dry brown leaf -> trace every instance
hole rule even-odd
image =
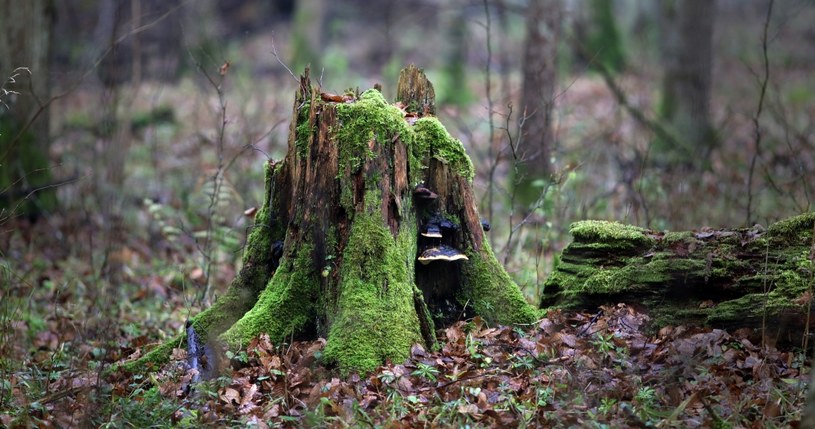
[[[240,393],[236,388],[230,387],[226,387],[221,390],[221,392],[218,397],[225,403],[233,405],[239,404],[241,399]]]

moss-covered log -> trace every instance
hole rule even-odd
[[[647,309],[658,326],[685,323],[724,327],[766,327],[768,336],[783,341],[799,341],[807,323],[815,272],[813,230],[814,212],[777,222],[766,229],[758,225],[752,228],[728,230],[706,230],[695,232],[660,232],[604,221],[580,221],[571,226],[573,241],[563,252],[555,271],[546,281],[541,306],[592,310],[601,305],[622,302]]]
[[[406,359],[414,342],[435,348],[435,330],[454,319],[479,315],[489,321],[506,324],[534,322],[537,315],[493,255],[483,232],[472,189],[473,166],[461,142],[451,137],[434,116],[434,88],[421,71],[411,65],[400,74],[399,102],[391,106],[375,88],[353,96],[326,95],[311,85],[306,71],[295,100],[286,159],[266,166],[266,198],[249,238],[242,269],[223,298],[191,320],[190,327],[197,338],[222,342],[236,347],[264,332],[276,343],[296,338],[327,337],[324,360],[337,365],[342,372],[369,371],[388,360],[399,361]],[[171,348],[184,343],[186,333],[128,366],[134,371],[167,358]],[[435,252],[442,256],[422,258],[435,262],[417,264],[418,257]]]

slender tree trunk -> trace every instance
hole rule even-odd
[[[547,180],[551,169],[550,161],[554,138],[552,127],[552,116],[557,80],[557,51],[562,13],[562,6],[560,0],[532,0],[528,5],[526,27],[526,39],[524,45],[523,70],[523,89],[520,104],[521,108],[517,113],[519,120],[518,149],[522,162],[521,176],[516,178],[518,195],[523,203],[528,204],[535,201],[539,195],[543,185],[541,181]]]
[[[667,165],[675,164],[698,168],[705,166],[710,152],[715,145],[715,135],[710,119],[710,102],[712,83],[712,45],[716,8],[716,0],[662,0],[660,4],[660,17],[662,32],[662,54],[664,69],[661,113],[679,146],[675,146],[661,139],[655,140],[654,160]]]
[[[18,213],[32,216],[55,209],[56,197],[53,189],[33,191],[51,182],[49,159],[50,138],[49,133],[49,113],[45,105],[50,96],[49,62],[51,46],[51,27],[53,15],[49,0],[32,0],[22,2],[0,1],[0,82],[5,90],[15,91],[20,94],[5,94],[0,90],[0,143],[0,221],[12,214],[16,207]],[[13,71],[19,67],[26,67],[30,71]],[[23,198],[28,202],[18,205]],[[7,80],[16,74],[13,82]]]
[[[290,45],[292,50],[291,57],[291,64],[294,70],[300,70],[310,65],[313,70],[321,70],[321,49],[325,35],[324,28],[327,16],[327,10],[329,3],[325,0],[296,0],[294,18]]]
[[[444,69],[445,86],[446,92],[441,100],[442,103],[463,106],[473,101],[474,97],[468,86],[467,73],[467,56],[469,35],[468,34],[467,16],[464,7],[455,14],[451,16],[449,21],[446,25],[449,44],[448,52]]]
[[[586,3],[588,10],[584,13],[580,13],[575,21],[575,29],[578,46],[577,51],[582,58],[592,68],[597,68],[599,64],[608,71],[615,72],[621,72],[625,67],[625,55],[623,45],[614,11],[614,0],[591,0]]]

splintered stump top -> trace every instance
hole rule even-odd
[[[422,70],[411,64],[400,72],[397,90],[396,101],[404,104],[408,112],[416,112],[421,115],[435,115],[436,111],[435,106],[435,93],[433,85],[427,78]]]

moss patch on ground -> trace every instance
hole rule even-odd
[[[623,224],[615,222],[592,220],[574,222],[570,228],[570,232],[576,241],[591,242],[612,243],[627,246],[632,245],[636,246],[643,245],[652,244],[654,239],[646,235],[646,230],[638,227]]]

